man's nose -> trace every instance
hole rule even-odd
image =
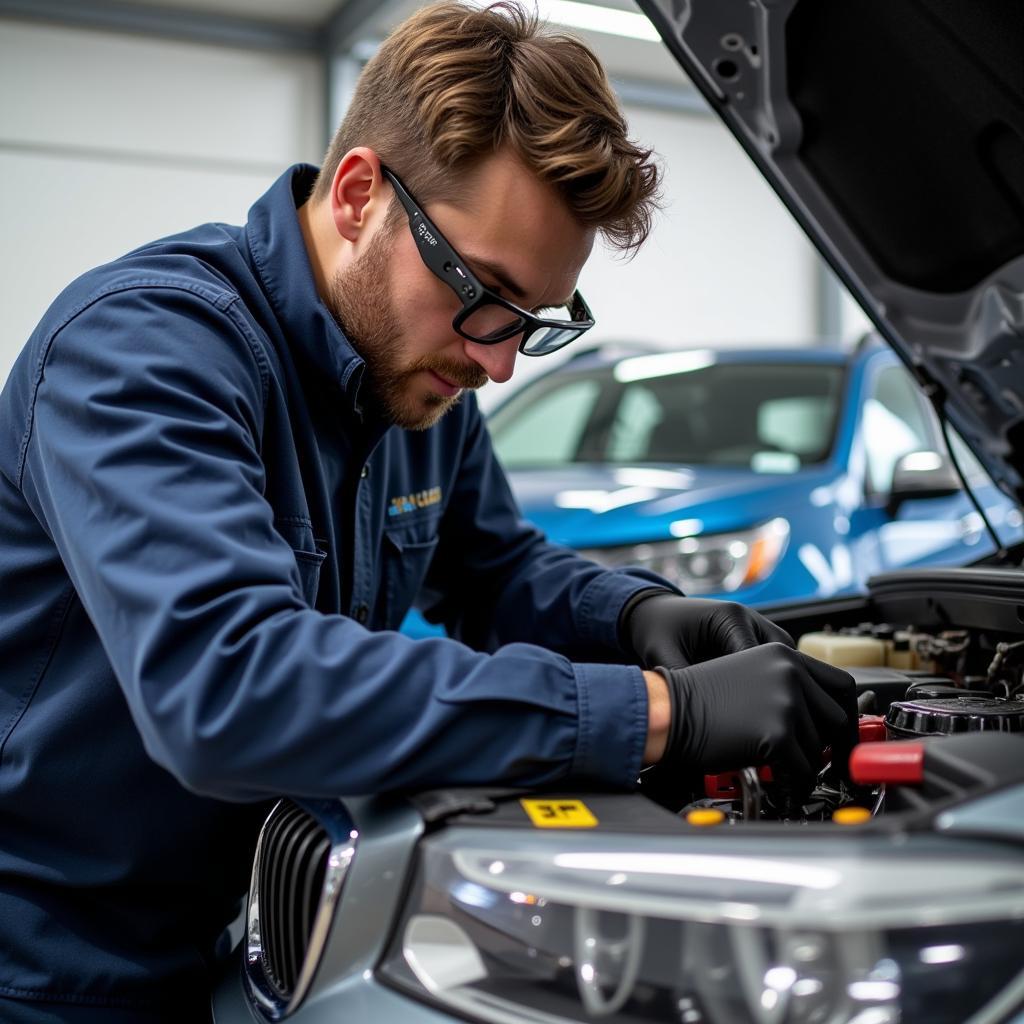
[[[467,355],[486,372],[491,381],[504,384],[512,375],[521,336],[517,335],[496,344],[487,345],[467,340],[465,346]]]

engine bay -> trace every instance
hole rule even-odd
[[[739,766],[714,774],[681,774],[653,768],[641,773],[639,791],[644,800],[621,819],[621,797],[613,798],[600,819],[602,827],[621,829],[652,821],[636,807],[644,803],[654,814],[670,811],[669,828],[764,823],[791,825],[896,823],[900,812],[923,812],[922,823],[932,819],[940,806],[1024,779],[1024,576],[1016,569],[976,568],[905,570],[875,577],[866,596],[762,609],[764,614],[789,632],[800,651],[849,672],[855,681],[859,715],[856,746],[837,755],[825,748],[813,790],[795,796],[768,766]],[[497,791],[449,794],[434,808],[435,792],[419,799],[432,807],[426,817],[468,817],[503,825],[530,825],[517,803],[522,790]],[[569,799],[569,791],[557,790],[551,799]],[[588,793],[588,807],[597,794]]]
[[[742,768],[692,781],[688,793],[670,795],[656,781],[645,793],[692,823],[771,821],[859,824],[884,813],[925,809],[976,790],[1019,779],[1024,773],[1024,607],[1024,596],[1006,586],[1019,577],[998,569],[895,573],[875,580],[867,602],[834,602],[808,617],[799,609],[781,610],[770,617],[791,631],[800,651],[849,672],[856,681],[859,743],[846,765],[834,763],[831,750],[823,751],[821,770],[810,798],[795,803],[774,780],[770,768]]]

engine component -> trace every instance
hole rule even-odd
[[[908,699],[909,688],[914,687],[953,686],[953,680],[947,676],[938,676],[918,670],[907,670],[890,667],[853,667],[848,670],[854,679],[858,695],[858,705],[861,712],[884,714],[892,702]],[[861,699],[869,691],[874,697],[874,701],[866,700],[862,703]]]
[[[853,780],[860,785],[895,784],[918,784],[924,780],[924,748],[922,742],[889,743],[883,741],[862,743],[854,750],[850,760],[850,770]]]
[[[863,714],[859,717],[858,728],[860,744],[887,740],[887,735],[884,716]]]
[[[905,700],[912,701],[927,699],[949,699],[965,697],[991,698],[992,694],[987,690],[967,689],[962,689],[950,684],[928,682],[916,683],[909,688],[905,696]]]
[[[690,792],[690,802],[683,809],[715,807],[731,822],[766,820],[828,821],[837,809],[862,802],[877,812],[884,804],[894,810],[946,795],[949,787],[926,779],[919,744],[884,742],[891,740],[917,740],[983,732],[1024,733],[1024,697],[1013,697],[1024,662],[1024,643],[994,643],[996,638],[961,630],[920,631],[911,626],[864,622],[856,626],[805,633],[799,639],[798,649],[852,673],[858,696],[860,746],[855,749],[861,775],[847,776],[828,750],[823,752],[823,770],[810,797],[800,807],[788,803],[785,788],[776,784],[768,767],[706,775]],[[905,788],[915,791],[905,800],[899,792]]]
[[[990,689],[999,690],[1006,696],[1013,696],[1023,685],[1019,663],[1024,655],[1024,640],[1015,643],[1001,642],[996,645],[995,654],[987,669],[985,683]]]
[[[873,636],[849,635],[825,631],[805,634],[799,640],[798,651],[840,668],[857,667],[880,667],[886,665],[886,642]]]
[[[921,670],[953,677],[955,682],[962,683],[966,658],[971,648],[972,636],[968,630],[949,630],[934,634],[916,631],[911,628],[898,628],[888,623],[875,624],[864,622],[855,627],[844,627],[836,632],[827,626],[822,630],[805,633],[798,639],[798,650],[842,669],[886,667],[906,671]],[[1002,644],[1004,658],[1012,650],[1015,654],[1017,645]],[[1001,658],[989,670],[990,675],[1000,667]]]
[[[944,736],[973,732],[1024,732],[1024,701],[1000,699],[988,696],[962,695],[951,698],[918,699],[894,702],[887,713],[886,722],[889,735],[893,738]]]
[[[985,735],[976,732],[918,741],[865,743],[856,748],[850,760],[850,770],[853,780],[860,785],[882,785],[886,787],[886,807],[924,809],[936,801],[962,797],[974,789],[989,788],[1024,777],[1021,755],[1024,750],[1024,737],[1009,734]]]
[[[924,633],[910,633],[910,641],[918,667],[926,669],[932,672],[951,676],[957,684],[962,684],[965,671],[965,665],[972,641],[971,633],[966,630],[948,630],[935,635]]]

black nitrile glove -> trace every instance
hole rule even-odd
[[[770,643],[684,668],[657,668],[667,681],[672,704],[672,718],[665,753],[659,764],[660,776],[674,768],[714,773],[769,764],[777,780],[801,803],[812,788],[821,766],[822,751],[831,744],[834,762],[843,768],[857,739],[858,722],[855,685],[849,673],[802,654],[781,643]]]
[[[665,592],[639,594],[624,610],[622,636],[628,651],[632,650],[642,668],[651,669],[659,665],[671,668],[681,668],[775,641],[793,648],[792,638],[783,630],[756,612],[735,602],[681,597]]]

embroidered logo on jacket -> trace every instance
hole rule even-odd
[[[440,487],[434,487],[402,496],[391,498],[387,513],[389,517],[397,516],[437,504],[441,501],[442,492]]]

